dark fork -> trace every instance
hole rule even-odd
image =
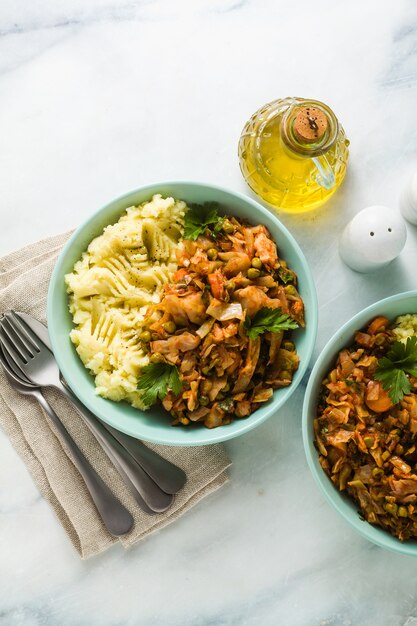
[[[146,446],[141,441],[126,434],[116,430],[107,424],[102,422],[103,426],[110,432],[129,453],[133,458],[151,478],[163,491],[169,494],[175,494],[185,485],[187,478],[185,472],[180,468]],[[50,343],[48,331],[47,327],[40,322],[35,318],[25,313],[15,312],[17,316],[38,338],[52,353],[52,348]],[[61,375],[61,382],[66,386],[68,386],[66,382]]]

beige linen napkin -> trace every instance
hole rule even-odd
[[[34,399],[20,395],[12,389],[0,370],[0,422],[16,450],[25,463],[41,493],[48,500],[73,544],[83,559],[99,553],[118,541],[127,547],[175,520],[205,496],[222,486],[227,479],[227,469],[230,463],[221,445],[183,448],[149,445],[186,471],[188,480],[186,485],[176,497],[172,506],[166,513],[152,516],[141,511],[125,486],[119,475],[90,432],[64,397],[55,390],[46,390],[45,394],[75,441],[96,470],[134,517],[134,527],[128,534],[120,538],[115,538],[109,534],[100,519],[82,479],[56,434],[53,425]],[[0,259],[0,313],[10,309],[27,312],[46,324],[46,299],[50,276],[58,255],[70,232],[40,241]]]

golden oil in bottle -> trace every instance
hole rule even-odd
[[[241,170],[246,181],[253,191],[268,203],[277,208],[294,212],[314,209],[323,203],[335,192],[342,182],[346,172],[349,142],[342,127],[331,109],[321,102],[299,98],[286,98],[269,103],[257,111],[246,124],[240,137],[238,150]]]

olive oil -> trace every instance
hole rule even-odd
[[[321,102],[297,98],[288,98],[275,101],[266,105],[257,111],[246,124],[240,137],[238,150],[241,170],[246,181],[255,193],[272,206],[293,212],[311,210],[322,204],[335,192],[342,182],[346,172],[349,142],[342,127],[331,109]]]

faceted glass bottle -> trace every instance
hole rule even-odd
[[[331,109],[321,102],[299,98],[286,98],[269,103],[257,111],[246,124],[240,137],[238,150],[241,170],[246,181],[253,191],[268,203],[277,208],[294,212],[311,210],[322,204],[335,192],[342,182],[346,172],[349,142],[342,127]]]

